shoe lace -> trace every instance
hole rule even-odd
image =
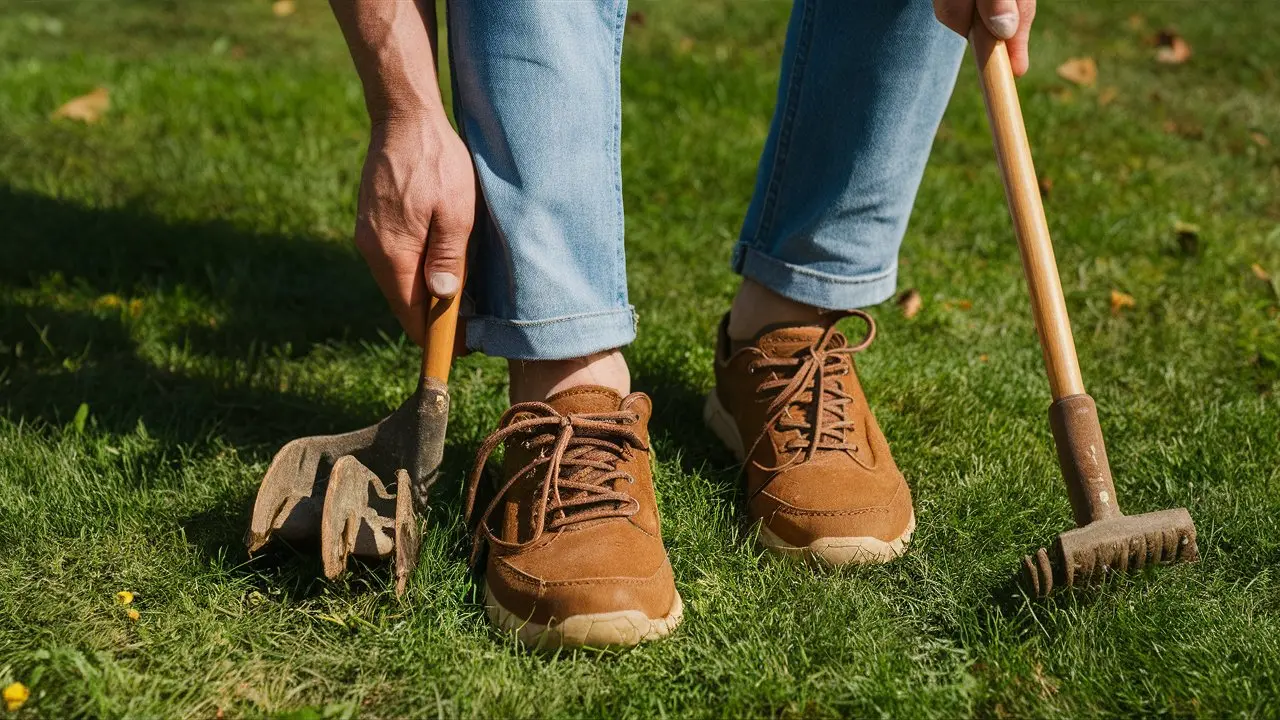
[[[851,355],[866,349],[874,339],[876,331],[874,320],[862,310],[848,310],[836,316],[821,337],[791,357],[759,357],[748,366],[749,372],[772,370],[772,375],[757,386],[757,393],[774,396],[767,410],[769,417],[746,456],[751,458],[757,446],[769,435],[770,429],[800,431],[780,449],[794,454],[779,466],[768,469],[756,461],[756,466],[767,472],[778,472],[812,459],[819,450],[843,450],[858,452],[858,446],[848,442],[848,432],[856,426],[848,413],[854,398],[842,388],[839,379],[852,371]],[[857,317],[865,322],[867,330],[859,344],[850,346],[845,336],[836,329],[836,322],[845,317]],[[801,410],[798,415],[791,412],[793,407]]]
[[[533,460],[508,478],[481,515],[473,531],[472,566],[477,561],[484,539],[495,545],[517,550],[536,543],[545,532],[559,530],[579,523],[608,518],[629,518],[640,510],[639,502],[629,494],[613,490],[608,484],[623,479],[634,484],[636,478],[616,467],[630,447],[647,450],[646,444],[632,427],[639,419],[637,413],[628,410],[564,415],[548,404],[539,401],[515,404],[507,413],[507,418],[528,417],[511,421],[489,436],[478,450],[476,462],[469,477],[464,517],[471,518],[486,461],[498,445],[514,435],[529,434],[524,446],[538,452]],[[490,528],[490,519],[509,490],[528,474],[541,472],[533,508],[533,529],[531,538],[524,542],[509,542],[497,537]]]

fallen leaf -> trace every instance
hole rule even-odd
[[[1099,105],[1104,107],[1110,104],[1118,97],[1119,91],[1115,86],[1108,86],[1101,91],[1098,96],[1097,101]]]
[[[275,16],[283,18],[293,14],[296,10],[296,4],[295,0],[276,0],[272,5],[272,11]]]
[[[1057,68],[1057,74],[1064,79],[1081,86],[1091,86],[1095,84],[1097,77],[1097,67],[1095,61],[1090,57],[1083,57],[1079,58],[1070,58]]]
[[[1072,104],[1075,100],[1075,90],[1068,87],[1056,86],[1049,89],[1050,96],[1058,101],[1067,104]]]
[[[1130,308],[1135,307],[1136,303],[1135,299],[1130,295],[1113,289],[1110,294],[1110,301],[1111,311],[1113,315],[1119,315],[1124,308]]]
[[[1194,121],[1181,123],[1171,119],[1163,122],[1162,128],[1166,134],[1175,135],[1186,139],[1195,140],[1202,140],[1204,134],[1203,127]]]
[[[643,27],[647,21],[647,17],[645,13],[641,11],[632,11],[627,16],[627,24],[639,27]]]
[[[7,712],[17,712],[28,701],[30,694],[29,689],[20,682],[13,682],[4,688],[3,693],[3,698]]]
[[[126,609],[126,615],[131,621],[136,622],[140,619],[140,614],[137,610],[133,608]]]
[[[109,293],[99,297],[95,302],[95,307],[112,309],[121,307],[123,303],[121,298],[117,295],[113,293]]]
[[[1256,277],[1263,282],[1270,282],[1271,278],[1270,273],[1259,264],[1254,262],[1251,266],[1251,270]]]
[[[1054,182],[1052,178],[1048,176],[1041,176],[1038,181],[1039,188],[1042,196],[1048,196],[1052,191],[1054,187]]]
[[[1155,39],[1155,44],[1158,48],[1156,55],[1157,62],[1164,64],[1183,64],[1191,57],[1192,53],[1190,46],[1176,31],[1167,28],[1159,32]]]
[[[979,361],[985,363],[989,361],[989,356],[986,354],[981,354],[978,358]]]
[[[918,314],[923,306],[922,298],[918,290],[912,288],[902,292],[898,298],[897,302],[903,314],[907,318],[912,318]]]
[[[56,119],[63,118],[77,120],[89,124],[97,122],[109,108],[110,104],[109,92],[105,88],[99,87],[89,93],[75,98],[67,102],[54,111],[51,118]]]
[[[1261,132],[1254,131],[1249,134],[1253,142],[1260,147],[1266,148],[1271,145],[1269,138]]]
[[[134,599],[134,595],[131,591],[123,590],[116,593],[115,598],[119,605],[127,606],[132,603]]]

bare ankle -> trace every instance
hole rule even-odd
[[[822,324],[825,310],[789,299],[750,279],[744,279],[732,303],[729,319],[728,336],[735,340],[750,340],[766,327],[778,324]]]
[[[620,351],[616,349],[582,357],[563,360],[535,361],[508,360],[510,382],[509,397],[511,403],[542,401],[563,390],[582,385],[598,385],[612,389],[624,396],[630,393],[630,378],[629,369]]]

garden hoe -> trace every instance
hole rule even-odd
[[[1198,557],[1195,526],[1187,509],[1180,508],[1126,517],[1120,510],[1108,463],[1094,400],[1085,392],[1048,229],[1007,50],[1003,42],[994,38],[979,19],[975,19],[971,37],[979,70],[998,161],[1021,254],[1036,325],[1054,401],[1049,410],[1050,423],[1077,528],[1059,534],[1050,553],[1044,549],[1024,558],[1019,578],[1028,594],[1043,598],[1056,588],[1098,582],[1110,572],[1138,570],[1152,564],[1196,561]]]
[[[273,458],[259,489],[246,542],[251,553],[261,548],[273,537],[296,542],[319,541],[325,576],[336,580],[345,569],[349,555],[371,560],[394,557],[397,594],[402,594],[418,558],[420,531],[417,514],[426,511],[429,489],[439,474],[450,404],[447,381],[454,349],[459,297],[448,300],[432,299],[418,389],[386,418],[372,426],[344,434],[298,438],[285,445]]]

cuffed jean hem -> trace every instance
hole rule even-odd
[[[849,277],[824,273],[776,259],[746,245],[737,247],[735,268],[741,275],[762,284],[777,293],[795,301],[830,310],[853,309],[877,304],[891,298],[897,290],[897,261],[889,269],[875,274]]]
[[[637,322],[634,306],[623,309],[601,311],[533,321],[514,321],[484,316],[471,316],[466,319],[466,338],[468,348],[493,356],[517,360],[560,360],[580,357],[628,345],[635,339]]]

